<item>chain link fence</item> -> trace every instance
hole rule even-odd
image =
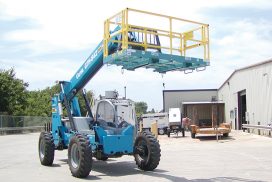
[[[30,116],[14,116],[4,115],[0,115],[0,134],[7,134],[18,133],[22,133],[26,131],[31,132],[35,131],[39,131],[43,129],[45,124],[45,123],[49,123],[51,121],[51,117]]]

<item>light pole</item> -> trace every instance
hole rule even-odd
[[[126,86],[124,86],[124,90],[125,98],[126,100]]]

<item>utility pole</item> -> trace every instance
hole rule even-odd
[[[126,86],[124,86],[124,92],[125,96],[124,96],[126,100]]]

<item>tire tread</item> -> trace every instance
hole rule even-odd
[[[84,178],[88,176],[92,168],[92,152],[91,150],[89,141],[87,137],[78,134],[71,138],[71,139],[68,150],[68,161],[70,170],[73,176],[77,177],[78,178]],[[73,168],[72,164],[71,163],[71,148],[74,143],[77,143],[80,157],[79,165],[77,169]]]
[[[55,147],[53,137],[51,133],[47,132],[41,132],[39,139],[39,151],[40,149],[40,144],[41,140],[44,140],[45,148],[44,154],[44,158],[43,159],[39,156],[40,157],[40,161],[42,165],[47,166],[51,166],[53,164]]]
[[[150,148],[150,152],[149,161],[145,162],[143,161],[139,161],[139,159],[134,155],[136,163],[136,164],[138,167],[139,168],[146,171],[151,171],[153,170],[159,165],[161,153],[159,152],[161,152],[159,143],[155,137],[149,132],[144,131],[144,132],[139,133],[136,139],[135,143],[137,143],[138,140],[145,140],[147,144]]]

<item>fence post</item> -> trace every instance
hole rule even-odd
[[[258,131],[258,135],[261,135],[261,132],[259,128]],[[258,122],[258,125],[260,125],[260,122]]]

